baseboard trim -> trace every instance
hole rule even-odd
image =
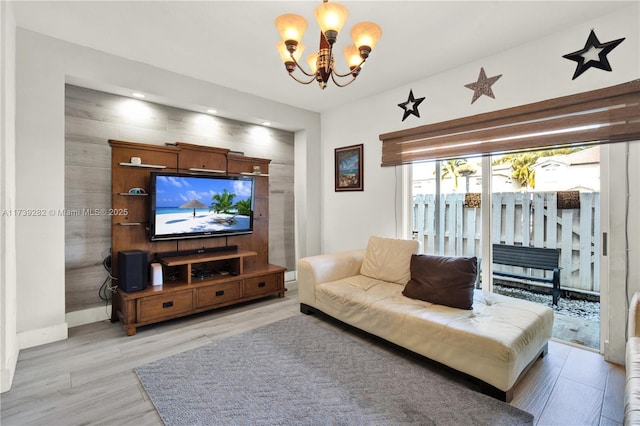
[[[15,345],[14,350],[7,362],[8,366],[0,370],[0,393],[8,392],[11,388],[14,376],[16,369],[19,352],[19,348]]]
[[[69,328],[102,321],[110,320],[111,316],[111,305],[109,305],[92,308],[76,311],[66,313],[65,318]]]
[[[68,326],[66,322],[54,326],[18,333],[17,336],[20,350],[45,344],[67,339],[68,335]]]
[[[298,278],[297,277],[296,271],[286,271],[284,276],[285,282],[290,281],[294,281]]]

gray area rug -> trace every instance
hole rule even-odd
[[[302,314],[136,368],[136,372],[165,424],[170,425],[466,425],[517,425],[533,423],[533,416],[508,404],[466,388],[423,366],[417,361],[379,346],[366,344],[355,337],[342,334]]]

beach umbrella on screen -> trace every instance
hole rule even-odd
[[[179,208],[193,208],[193,217],[195,217],[197,208],[208,208],[208,206],[199,201],[194,199],[190,201],[179,206]]]

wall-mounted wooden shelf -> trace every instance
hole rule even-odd
[[[168,166],[161,165],[143,164],[137,164],[124,162],[120,162],[119,165],[128,167],[147,168],[160,169],[164,169]]]
[[[226,170],[207,169],[205,168],[193,168],[193,167],[188,169],[189,171],[198,172],[214,173],[221,174],[225,174],[226,172]]]
[[[260,173],[250,172],[242,172],[239,174],[243,175],[250,176],[269,177],[269,174]]]

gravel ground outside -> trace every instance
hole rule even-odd
[[[585,300],[565,298],[560,298],[557,307],[552,307],[552,296],[533,292],[521,289],[499,285],[495,284],[494,289],[495,293],[501,294],[542,304],[553,308],[555,316],[554,320],[553,337],[560,340],[584,346],[598,350],[600,346],[600,306],[599,302],[593,302]]]

